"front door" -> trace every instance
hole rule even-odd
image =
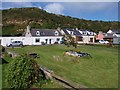
[[[0,40],[0,44],[1,46],[1,41],[3,40]]]
[[[49,44],[51,44],[51,39],[49,39]]]
[[[93,38],[90,38],[90,42],[93,42]]]
[[[48,39],[45,39],[45,43],[48,44]]]

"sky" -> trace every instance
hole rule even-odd
[[[82,1],[73,0],[73,2],[69,2],[66,0],[63,1],[65,2],[58,2],[54,0],[55,1],[51,0],[53,1],[47,0],[41,1],[37,0],[40,2],[35,2],[35,0],[34,1],[33,3],[33,0],[31,1],[27,1],[23,0],[18,2],[18,0],[17,1],[13,0],[12,2],[9,0],[4,0],[3,2],[2,0],[2,4],[0,8],[1,9],[17,8],[26,7],[37,7],[41,9],[41,8],[45,10],[49,13],[60,14],[62,15],[74,17],[78,18],[82,18],[88,20],[94,20],[111,21],[118,21],[118,0],[106,0],[105,2],[101,2],[102,1],[98,0],[99,2],[97,2],[93,0],[92,1],[88,0],[85,2],[85,0],[84,1],[84,2]]]

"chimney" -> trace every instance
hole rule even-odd
[[[56,29],[59,31],[62,29],[59,27]]]
[[[102,34],[104,32],[100,31],[99,30],[99,34]]]
[[[30,31],[30,25],[27,26],[27,31]]]
[[[30,26],[28,24],[27,29],[25,35],[25,37],[31,37],[32,36],[30,32]]]
[[[78,30],[78,28],[75,29]]]

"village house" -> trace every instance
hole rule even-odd
[[[23,43],[23,45],[36,45],[49,44],[53,44],[58,43],[56,44],[61,44],[62,40],[62,35],[60,31],[56,29],[33,29],[29,27],[31,26],[27,26],[27,28],[23,35],[24,36],[18,37],[0,37],[0,41],[2,46],[6,46],[7,43],[10,43],[14,41],[22,41]]]
[[[96,39],[97,41],[102,40],[103,40],[104,36],[105,38],[105,32],[104,34],[101,30],[98,34],[97,36],[96,34]]]
[[[104,33],[100,31],[98,34],[97,36],[96,34],[96,40],[106,40],[113,43],[114,44],[120,44],[120,30],[108,30],[108,32],[106,33]]]
[[[61,29],[62,36],[63,35],[71,35],[74,39],[75,37],[76,41],[78,44],[85,43],[89,44],[90,43],[94,43],[95,41],[95,35],[97,35],[93,32],[88,30],[79,30],[76,28],[77,29],[66,28],[65,29]]]
[[[120,30],[108,30],[108,31],[105,36],[104,39],[111,41],[113,44],[120,44]]]

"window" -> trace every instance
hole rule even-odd
[[[40,42],[40,39],[38,38],[36,39],[35,40],[36,43]]]
[[[90,35],[93,35],[93,32],[90,32]]]
[[[60,41],[60,38],[57,38],[57,41]]]
[[[83,41],[83,37],[78,37],[78,41]]]
[[[83,35],[86,35],[88,33],[84,32],[83,31]]]
[[[36,35],[39,36],[40,34],[39,30],[38,32],[37,30]]]
[[[73,35],[73,32],[71,30],[70,34]]]
[[[47,45],[48,40],[49,39],[45,39]]]
[[[56,36],[60,35],[59,34],[58,31],[55,31],[54,34]]]

